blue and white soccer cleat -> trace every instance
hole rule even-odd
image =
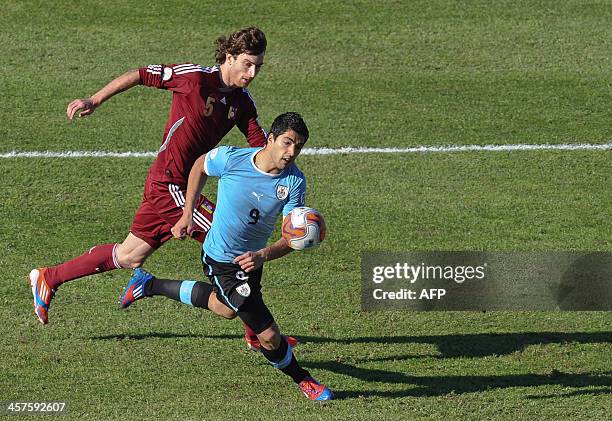
[[[301,390],[310,400],[317,401],[325,401],[333,399],[333,392],[325,385],[320,383],[311,376],[307,376],[303,381],[298,384]]]
[[[120,302],[121,307],[125,308],[129,307],[132,303],[140,299],[145,297],[144,291],[147,283],[151,280],[155,278],[153,275],[140,268],[135,269],[131,278],[129,282],[126,287]]]

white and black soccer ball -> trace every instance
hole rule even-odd
[[[282,223],[282,237],[286,239],[290,247],[295,250],[305,250],[317,247],[324,240],[326,232],[325,222],[323,216],[315,209],[308,207],[297,207],[287,214]]]

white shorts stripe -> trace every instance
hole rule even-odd
[[[196,211],[194,211],[193,220],[196,224],[206,231],[209,231],[211,227],[210,223],[203,215]]]
[[[178,198],[177,194],[176,196],[176,191],[178,188],[178,186],[173,184],[169,184],[169,191],[175,203],[178,207],[183,208],[183,205]]]
[[[185,201],[184,196],[178,185],[173,184],[169,184],[169,191],[176,205],[182,209],[184,209]],[[211,222],[201,213],[195,209],[193,216],[193,221],[201,228],[205,231],[210,230],[211,226]]]
[[[206,231],[210,230],[212,222],[208,219],[201,213],[196,210],[194,212],[194,221],[197,218],[201,219],[203,222],[204,223],[200,224]]]
[[[194,213],[193,216],[194,222],[195,222],[207,231],[211,228],[211,222],[200,212],[196,209],[194,209]],[[184,196],[182,192],[183,191],[178,190],[179,199],[183,205],[184,207],[185,200]]]

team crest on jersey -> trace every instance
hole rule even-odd
[[[249,297],[251,292],[250,286],[246,282],[236,287],[236,290],[238,294],[244,297]]]
[[[287,198],[289,191],[288,187],[282,185],[278,185],[276,191],[276,195],[279,201],[280,200],[284,200]]]
[[[233,106],[230,106],[228,112],[227,118],[230,120],[236,119],[235,118],[237,110],[237,108]]]
[[[167,81],[171,79],[173,74],[173,71],[171,67],[164,67],[163,72],[162,80],[165,81]]]

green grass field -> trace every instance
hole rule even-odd
[[[32,267],[59,263],[96,245],[124,239],[140,201],[145,174],[153,159],[0,159],[1,191],[0,317],[5,327],[0,338],[0,401],[67,401],[72,419],[176,419],[609,419],[612,409],[612,315],[608,312],[362,312],[360,305],[360,252],[365,250],[610,251],[612,247],[611,155],[609,150],[303,156],[300,165],[309,181],[308,203],[326,215],[329,236],[320,249],[268,263],[264,277],[264,295],[283,330],[303,340],[295,354],[303,365],[335,391],[338,400],[321,405],[307,401],[288,378],[269,367],[262,357],[245,349],[240,324],[161,298],[142,301],[123,312],[116,305],[130,272],[116,271],[63,285],[52,304],[48,327],[35,321],[25,277]],[[251,87],[265,127],[282,111],[301,111],[311,128],[309,147],[604,143],[612,141],[611,113],[612,97],[612,2],[549,1],[301,2],[286,5],[271,1],[211,3],[87,2],[3,2],[0,14],[1,151],[153,151],[159,147],[170,100],[169,93],[137,87],[105,103],[91,118],[68,122],[64,111],[71,99],[90,95],[122,71],[153,63],[190,61],[212,65],[214,37],[254,23],[265,29],[269,44],[265,67]],[[170,242],[146,262],[146,269],[169,278],[202,278],[196,242]],[[238,131],[227,138],[230,144],[245,144]]]

